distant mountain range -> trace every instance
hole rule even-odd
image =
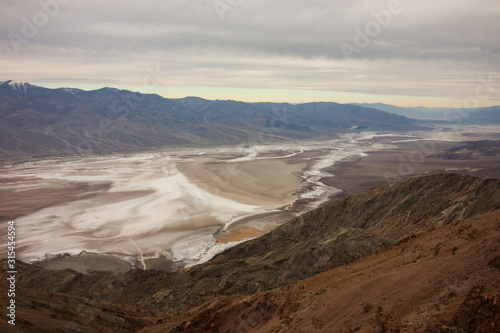
[[[379,110],[355,105],[325,102],[294,105],[285,103],[247,103],[228,100],[207,100],[195,97],[169,99],[153,94],[144,94],[111,88],[106,88],[90,91],[66,88],[50,89],[10,80],[0,82],[0,158],[19,158],[67,154],[130,151],[157,147],[176,146],[267,143],[288,140],[311,139],[326,139],[343,132],[369,130],[403,131],[421,128],[411,119]]]
[[[354,105],[381,110],[395,114],[417,119],[432,119],[434,120],[455,122],[459,116],[462,123],[473,124],[500,124],[500,106],[496,106],[485,108],[478,108],[463,110],[456,110],[449,108],[437,108],[415,107],[401,107],[380,103],[351,103]]]
[[[483,108],[478,110],[478,111],[471,113],[471,116],[465,119],[465,122],[481,124],[500,124],[500,106],[491,106],[493,107]]]

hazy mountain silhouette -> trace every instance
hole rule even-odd
[[[500,124],[500,106],[495,106],[484,108],[461,109],[445,108],[408,107],[401,107],[380,103],[351,103],[354,105],[381,110],[387,112],[412,118],[431,119],[436,121],[440,121],[464,124]]]
[[[154,147],[276,142],[286,140],[309,139],[325,139],[346,131],[373,130],[402,131],[420,128],[410,119],[374,109],[334,103],[310,103],[295,105],[284,103],[247,103],[228,100],[218,100],[212,101],[194,97],[179,99],[169,99],[153,94],[142,94],[125,90],[106,88],[90,91],[69,88],[49,89],[35,86],[28,83],[19,83],[4,80],[0,85],[0,157],[25,157],[63,154],[129,151]]]

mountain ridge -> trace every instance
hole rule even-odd
[[[438,108],[416,107],[401,107],[393,105],[382,103],[351,103],[351,104],[360,106],[364,107],[373,108],[391,113],[405,116],[413,118],[429,118],[438,120],[442,120],[444,112],[450,110],[450,108]]]
[[[52,281],[64,281],[52,285],[48,276],[40,275],[43,269],[31,267],[27,273],[21,273],[21,280],[29,286],[88,297],[99,297],[103,291],[101,284],[121,284],[120,279],[131,282],[119,292],[109,296],[113,302],[137,305],[167,311],[177,311],[189,306],[198,306],[214,295],[250,294],[289,284],[386,249],[407,237],[457,221],[500,208],[500,181],[449,174],[440,174],[424,177],[415,177],[378,187],[358,195],[336,200],[296,218],[261,237],[235,246],[217,255],[207,263],[180,270],[174,273],[150,270],[144,271],[134,270],[126,273],[117,280],[107,273],[82,275],[74,272],[58,271]]]
[[[424,332],[496,332],[500,325],[500,307],[498,301],[500,297],[499,278],[500,258],[497,254],[497,244],[500,237],[500,211],[496,210],[475,217],[455,222],[436,229],[414,235],[383,251],[362,258],[354,262],[324,272],[286,286],[241,297],[226,296],[193,312],[185,312],[174,316],[165,323],[146,328],[143,332],[197,332],[205,330],[215,330],[219,332],[237,332],[241,331],[262,332]]]
[[[373,108],[395,114],[428,121],[459,123],[477,125],[496,124],[500,124],[500,106],[483,107],[473,108],[445,108],[409,107],[402,107],[381,103],[351,103],[351,104],[369,108]]]
[[[52,293],[59,304],[83,301],[85,307],[91,306],[92,321],[86,320],[85,314],[66,313],[74,317],[79,326],[90,331],[95,318],[106,327],[122,327],[124,331],[134,331],[140,322],[149,327],[148,332],[180,331],[193,332],[213,329],[222,332],[255,329],[265,332],[281,327],[277,332],[283,332],[306,324],[318,331],[330,332],[334,327],[356,325],[371,333],[375,327],[417,327],[411,316],[419,317],[416,305],[408,306],[405,313],[399,313],[398,297],[419,298],[418,304],[427,304],[429,316],[438,313],[433,307],[453,305],[447,312],[457,314],[458,309],[464,313],[463,318],[485,325],[484,319],[478,318],[474,305],[484,297],[498,297],[498,286],[494,288],[495,269],[500,269],[500,261],[495,265],[494,257],[499,235],[500,181],[452,174],[438,174],[415,177],[384,185],[354,196],[336,200],[294,219],[264,236],[241,244],[225,251],[206,263],[174,272],[134,270],[120,274],[101,272],[83,274],[70,270],[52,271],[18,262],[18,285],[26,292],[33,292],[32,308],[41,301],[36,298]],[[317,321],[311,321],[321,303],[340,310],[336,302],[326,300],[348,296],[337,289],[342,285],[355,292],[362,304],[356,300],[347,302],[345,315],[359,310],[357,317],[331,320],[331,310],[319,311]],[[413,273],[425,270],[434,271],[412,282],[428,291],[429,295],[420,293],[418,287],[407,295],[405,285],[397,285],[397,293],[383,297],[383,293],[390,293],[390,283],[411,279]],[[448,289],[457,295],[443,297],[437,288],[447,282],[440,279],[427,284],[426,276],[439,277],[440,271],[445,279],[457,278]],[[369,291],[379,285],[380,296],[370,298],[364,289],[362,276],[372,276]],[[132,325],[127,328],[108,312],[111,305],[116,313],[135,318],[126,321]],[[447,323],[464,327],[455,317],[446,314]],[[446,258],[454,270],[447,271],[447,266],[437,262]],[[486,309],[494,304],[488,299],[478,305]],[[398,262],[394,268],[384,268],[384,262]],[[464,285],[465,277],[474,275],[469,284]],[[7,275],[3,264],[0,274],[3,279]],[[41,320],[50,322],[52,317],[41,315]],[[422,318],[435,325],[441,321]],[[380,287],[383,278],[390,279]],[[464,263],[480,265],[468,267]]]
[[[330,102],[310,103],[295,105],[284,103],[247,103],[235,101],[207,100],[199,98],[168,99],[154,94],[144,94],[111,88],[105,88],[89,91],[67,88],[51,89],[4,80],[0,85],[0,158],[29,157],[130,151],[177,146],[205,146],[210,145],[268,143],[301,140],[322,140],[334,137],[340,133],[364,130],[402,131],[422,128],[408,118],[373,109]]]

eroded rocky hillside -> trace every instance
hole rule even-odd
[[[212,330],[219,332],[242,332],[257,328],[261,331],[290,332],[291,328],[332,332],[342,328],[371,330],[375,327],[386,329],[425,322],[427,327],[438,325],[443,307],[448,309],[442,325],[463,325],[451,314],[466,311],[471,318],[476,315],[475,306],[490,322],[498,319],[488,317],[496,305],[490,298],[496,299],[500,280],[498,272],[500,181],[449,174],[411,178],[381,186],[358,195],[334,201],[294,219],[264,236],[229,249],[204,264],[175,272],[133,270],[123,274],[100,273],[82,274],[72,271],[51,271],[29,265],[19,264],[19,283],[25,293],[38,297],[42,291],[59,302],[74,302],[81,298],[95,308],[96,318],[111,303],[121,307],[132,306],[124,317],[148,317],[143,326],[162,325],[150,330],[161,332],[170,330],[199,332]],[[41,314],[48,323],[62,320],[57,314],[45,315]],[[83,314],[75,316],[75,321],[87,328]],[[333,313],[343,314],[334,321],[329,317]],[[137,326],[124,326],[123,331],[135,330]],[[101,324],[108,325],[115,321],[108,319]]]

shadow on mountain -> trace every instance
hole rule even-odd
[[[173,272],[133,270],[122,274],[100,273],[81,274],[71,270],[53,271],[18,263],[20,295],[19,327],[44,332],[70,321],[81,331],[134,331],[149,326],[148,332],[205,332],[285,332],[307,330],[330,332],[339,331],[398,331],[398,329],[432,331],[438,326],[458,328],[452,332],[470,331],[466,327],[498,327],[498,296],[500,277],[498,273],[498,243],[500,239],[500,181],[450,174],[410,178],[378,187],[358,195],[336,200],[296,218],[266,235],[231,248],[204,264]],[[71,310],[79,303],[86,312]],[[4,282],[7,274],[2,270]],[[38,320],[32,319],[36,311]]]

